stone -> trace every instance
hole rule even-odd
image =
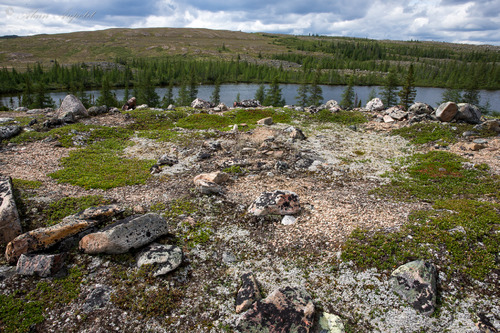
[[[86,109],[80,100],[75,96],[69,93],[64,99],[60,107],[56,113],[56,118],[60,119],[69,112],[72,113],[75,119],[86,117],[88,117],[88,113]]]
[[[379,98],[374,98],[367,103],[365,108],[370,111],[381,111],[385,108],[383,103],[381,99]]]
[[[26,112],[30,110],[26,107],[19,107],[14,110],[16,112]]]
[[[227,106],[223,103],[221,103],[217,105],[217,108],[221,111],[227,111],[229,110]]]
[[[108,113],[108,109],[107,106],[103,105],[104,106],[93,106],[88,109],[88,114],[91,116],[95,116],[103,114]]]
[[[452,102],[447,102],[442,104],[441,104],[436,111],[436,115],[437,119],[443,122],[448,122],[452,120],[454,118],[458,111],[458,107],[456,103]]]
[[[208,148],[213,151],[217,151],[222,150],[222,146],[220,142],[221,141],[207,141],[203,142],[203,147]]]
[[[465,144],[466,149],[473,151],[478,151],[487,147],[487,146],[488,145],[479,143],[472,142],[470,143]]]
[[[273,121],[271,117],[267,117],[267,118],[262,119],[258,121],[257,122],[258,125],[272,125],[273,123]]]
[[[14,125],[10,125],[6,126],[1,126],[0,129],[0,141],[3,140],[7,140],[21,133],[22,130],[20,126]]]
[[[493,131],[499,133],[500,133],[500,121],[498,120],[487,120],[481,125],[487,130]]]
[[[3,280],[8,279],[13,276],[16,275],[16,267],[6,265],[2,265],[1,267],[0,265],[0,282]]]
[[[498,331],[491,322],[489,318],[483,313],[478,314],[479,319],[477,323],[474,323],[481,333],[498,333]]]
[[[1,124],[9,122],[14,121],[14,118],[0,118],[0,124]]]
[[[20,220],[13,194],[13,188],[11,178],[6,176],[0,176],[0,244],[7,244],[21,234],[22,232]]]
[[[137,255],[137,267],[141,267],[144,265],[155,265],[153,271],[153,276],[156,277],[166,274],[176,269],[182,263],[183,257],[183,253],[180,247],[172,245],[151,244],[141,252]]]
[[[289,164],[287,162],[283,161],[277,161],[275,164],[274,168],[280,172],[284,172],[289,169]]]
[[[300,140],[305,140],[307,139],[301,129],[294,127],[290,127],[285,130],[286,131],[290,133],[289,135],[290,137],[293,141]]]
[[[341,318],[337,315],[324,312],[323,312],[320,317],[319,322],[319,333],[343,333],[345,332],[345,328]]]
[[[196,187],[196,188],[200,193],[209,195],[210,194],[220,194],[224,193],[224,189],[221,186],[214,182],[209,181],[205,179],[200,179],[193,180]]]
[[[419,102],[416,103],[409,107],[408,112],[413,113],[419,115],[427,114],[428,115],[432,114],[434,112],[434,108],[431,106],[427,104]]]
[[[32,126],[38,123],[38,121],[35,117],[35,119],[32,119],[28,124],[28,126]]]
[[[137,101],[135,97],[131,97],[122,107],[122,110],[126,111],[128,110],[132,110],[136,109],[137,105]]]
[[[308,168],[314,163],[314,159],[304,156],[303,156],[296,162],[295,167],[299,169],[304,169]]]
[[[436,307],[436,297],[437,293],[436,284],[436,278],[437,274],[435,266],[431,263],[420,260],[417,260],[398,267],[391,275],[391,281],[394,291],[409,303],[414,309],[427,316],[430,316],[434,311]]]
[[[479,136],[480,134],[480,133],[473,131],[466,131],[461,135],[464,137]]]
[[[73,123],[76,121],[75,116],[73,112],[67,111],[68,112],[61,113],[57,119],[61,120],[64,123]]]
[[[241,276],[241,284],[236,296],[236,302],[235,300],[236,309],[236,313],[241,313],[247,310],[257,301],[261,299],[261,297],[257,281],[252,273],[248,272]]]
[[[244,333],[250,332],[287,333],[306,333],[312,330],[315,308],[310,295],[303,289],[288,287],[275,290],[267,298],[258,301],[246,312],[242,314],[237,323],[237,331]]]
[[[458,120],[464,121],[470,124],[479,124],[483,121],[480,120],[482,115],[480,109],[476,106],[471,104],[465,103],[461,103],[457,105],[458,109],[455,119]]]
[[[198,179],[199,180],[204,180],[210,182],[216,183],[217,184],[221,184],[225,182],[230,178],[229,174],[228,174],[224,172],[217,171],[217,172],[208,173],[204,173],[196,176],[194,179],[194,183],[196,184]]]
[[[395,119],[393,118],[389,115],[385,115],[383,118],[383,121],[386,123],[390,123],[395,122]]]
[[[17,263],[16,272],[21,275],[28,276],[32,276],[36,275],[40,277],[48,277],[54,275],[62,269],[65,263],[66,254],[38,255],[28,255],[22,254],[19,259]]]
[[[170,104],[167,108],[167,110],[175,110],[176,106],[172,104]]]
[[[300,203],[299,196],[293,192],[288,191],[277,190],[273,192],[263,192],[251,205],[248,210],[248,212],[256,216],[260,216],[273,214],[282,215],[290,215],[298,213],[300,210]]]
[[[178,163],[178,159],[174,157],[169,156],[168,154],[164,154],[158,159],[157,164],[157,165],[161,166],[163,165],[172,166]]]
[[[324,109],[329,109],[329,110],[338,108],[339,106],[338,102],[335,100],[330,100],[326,102],[324,106]]]
[[[191,102],[191,107],[198,109],[208,109],[214,106],[213,105],[211,102],[210,102],[203,100],[199,98],[197,98]]]
[[[111,298],[112,288],[105,285],[97,284],[93,286],[90,292],[85,299],[85,301],[82,307],[84,312],[88,313],[96,309],[102,308],[106,306],[110,302]]]
[[[246,107],[244,108],[253,107],[260,107],[261,105],[260,101],[259,101],[255,99],[246,99],[248,100],[243,100],[239,102],[234,102],[233,106],[236,107]]]
[[[5,254],[7,261],[12,264],[16,262],[21,255],[45,249],[61,241],[100,224],[105,220],[123,211],[115,205],[89,208],[76,214],[64,218],[62,222],[50,227],[39,228],[20,235],[10,242],[7,246]]]
[[[291,225],[295,224],[297,219],[294,216],[290,215],[285,215],[282,220],[281,223],[284,225]]]
[[[401,121],[407,118],[408,116],[408,112],[405,112],[404,110],[397,106],[396,106],[388,109],[387,112],[390,117],[398,121]]]
[[[125,223],[116,225],[107,230],[90,234],[82,238],[78,246],[84,253],[91,254],[105,253],[110,254],[118,254],[125,253],[134,248],[139,248],[154,241],[157,238],[168,233],[168,225],[164,218],[157,214],[150,213],[133,219]]]

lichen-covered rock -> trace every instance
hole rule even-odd
[[[208,173],[204,173],[197,176],[194,179],[195,185],[197,180],[204,180],[218,184],[221,184],[225,182],[230,178],[228,174],[224,172],[217,171],[217,172]]]
[[[21,133],[21,127],[14,125],[9,125],[7,126],[1,126],[0,129],[0,141],[3,140],[7,140]]]
[[[396,106],[389,108],[387,111],[388,115],[395,120],[400,121],[401,121],[407,118],[408,116],[408,112],[404,111],[401,107],[397,106]]]
[[[263,192],[251,205],[248,210],[248,212],[256,216],[268,215],[272,214],[283,215],[290,215],[298,213],[300,210],[300,203],[299,196],[293,192],[287,191],[278,190],[273,192]]]
[[[203,100],[199,98],[197,98],[191,102],[191,107],[199,109],[208,109],[214,106],[213,105],[211,102],[210,102]]]
[[[94,226],[99,225],[104,220],[123,211],[116,205],[96,207],[87,209],[82,212],[64,218],[62,222],[50,227],[39,228],[20,235],[10,242],[7,246],[5,256],[9,263],[15,263],[21,255],[48,248],[62,240],[66,239]]]
[[[313,324],[314,313],[315,309],[311,296],[307,292],[302,289],[289,287],[285,287],[276,290],[265,299],[257,301],[251,308],[240,317],[237,326],[238,331],[244,333],[249,332],[290,333],[309,332]]]
[[[72,113],[75,119],[84,117],[88,117],[88,113],[86,109],[80,100],[75,96],[69,93],[64,99],[59,109],[56,114],[57,119],[62,119],[63,115],[67,117],[67,113]]]
[[[411,113],[414,113],[418,115],[426,114],[429,115],[433,113],[434,112],[434,108],[431,106],[427,104],[419,102],[418,102],[414,104],[407,110]]]
[[[340,317],[336,315],[324,312],[323,312],[319,320],[319,333],[343,333],[345,332],[345,328],[343,323]]]
[[[436,116],[440,121],[444,122],[448,122],[452,120],[454,118],[458,111],[458,107],[456,103],[452,102],[447,102],[442,104],[441,104],[436,111]]]
[[[238,291],[236,297],[235,306],[236,304],[236,313],[241,313],[247,310],[257,301],[261,299],[260,293],[257,281],[252,273],[248,272],[241,276],[241,286]]]
[[[27,276],[31,276],[36,275],[42,277],[46,277],[51,276],[55,274],[61,270],[64,265],[66,256],[65,254],[39,255],[28,255],[22,254],[18,260],[16,270],[18,274]]]
[[[290,138],[295,141],[298,140],[305,140],[307,139],[301,129],[292,126],[292,127],[287,128],[285,131],[290,133],[289,134]]]
[[[431,263],[425,262],[421,260],[417,260],[398,267],[391,275],[391,282],[394,290],[409,303],[413,306],[412,307],[421,313],[429,316],[434,312],[436,305],[436,295],[437,291],[436,286],[436,276],[437,274],[435,266]]]
[[[500,133],[500,121],[495,119],[491,119],[493,120],[488,120],[483,123],[482,126],[484,128],[491,131],[496,131],[494,132]]]
[[[272,125],[273,123],[273,119],[270,117],[266,117],[268,118],[264,118],[257,121],[257,124],[262,125]]]
[[[374,98],[367,103],[365,108],[369,110],[370,111],[381,111],[384,109],[384,105],[381,99],[379,98]]]
[[[116,254],[125,253],[134,248],[139,248],[151,242],[157,238],[168,233],[168,226],[164,218],[157,214],[150,213],[136,218],[128,222],[117,225],[107,230],[90,234],[82,238],[79,244],[80,250],[88,254],[96,254],[101,253]]]
[[[13,195],[13,191],[11,179],[10,177],[0,176],[0,244],[7,244],[19,235],[20,235],[22,231],[18,212]]]
[[[169,156],[168,154],[164,154],[158,159],[157,164],[157,165],[161,166],[163,165],[172,166],[178,163],[178,159],[174,157]]]
[[[90,312],[96,309],[105,307],[109,303],[111,299],[111,294],[113,290],[111,287],[104,285],[98,284],[92,287],[90,292],[87,296],[83,305],[82,308],[84,312]]]
[[[171,245],[152,244],[145,249],[137,256],[137,266],[140,267],[144,265],[155,265],[153,276],[157,277],[158,276],[164,275],[176,269],[182,262],[183,258],[183,254],[182,249],[176,246]]]
[[[95,116],[103,114],[108,113],[108,109],[106,105],[101,105],[103,106],[93,106],[88,109],[88,114],[91,116]]]
[[[214,182],[208,181],[209,180],[199,178],[194,180],[194,183],[198,191],[203,194],[222,194],[224,191],[223,187]]]
[[[456,116],[455,114],[455,119],[458,120],[464,121],[471,124],[480,124],[481,122],[481,117],[482,115],[480,109],[476,106],[471,104],[465,103],[461,103],[457,105],[458,109]]]

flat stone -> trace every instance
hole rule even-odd
[[[153,276],[157,277],[158,276],[164,275],[176,269],[182,262],[183,258],[183,254],[182,249],[178,247],[173,245],[168,245],[152,244],[145,249],[137,256],[137,266],[141,267],[144,265],[155,265],[155,268],[153,272]]]
[[[242,274],[241,279],[241,285],[237,293],[236,300],[236,313],[241,313],[247,310],[257,301],[261,299],[259,288],[256,280],[252,272]]]
[[[386,115],[383,117],[383,121],[386,123],[390,123],[395,122],[395,118],[394,120],[390,115]]]
[[[225,191],[224,190],[221,186],[214,182],[209,181],[205,179],[199,178],[200,179],[195,179],[194,182],[196,188],[200,193],[208,195],[213,194],[221,194]]]
[[[282,220],[281,223],[284,225],[291,225],[295,224],[297,219],[294,216],[290,215],[285,215]]]
[[[289,191],[277,190],[273,192],[263,192],[251,205],[248,210],[248,212],[256,216],[268,215],[272,214],[283,215],[290,215],[298,213],[300,210],[300,203],[299,196],[293,192]]]
[[[197,176],[193,179],[196,185],[197,180],[204,180],[210,182],[216,183],[217,184],[221,184],[225,182],[230,178],[229,174],[228,174],[224,172],[217,171],[217,172],[208,173],[204,173]]]
[[[55,274],[61,270],[64,265],[66,256],[65,254],[39,255],[28,255],[22,254],[18,260],[16,270],[18,274],[27,276],[31,276],[36,275],[42,277],[46,277],[51,276]]]
[[[0,244],[7,244],[22,233],[19,215],[14,199],[12,182],[10,177],[0,176]]]

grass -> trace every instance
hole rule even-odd
[[[494,260],[500,247],[500,227],[498,223],[500,219],[500,205],[496,204],[464,199],[436,201],[433,206],[434,210],[413,212],[409,218],[409,222],[402,227],[398,232],[388,233],[381,231],[372,232],[360,229],[354,231],[343,247],[342,260],[351,260],[361,268],[374,267],[383,270],[391,270],[407,262],[418,259],[430,260],[437,264],[450,276],[454,275],[466,278],[483,279],[494,270],[500,269],[500,264]],[[465,232],[452,230],[460,226]]]
[[[12,183],[14,188],[19,188],[27,190],[32,190],[40,188],[42,186],[42,182],[38,181],[28,180],[12,178]]]
[[[53,203],[49,204],[48,208],[41,213],[46,215],[46,225],[50,226],[61,222],[64,217],[75,214],[88,208],[98,206],[110,204],[112,200],[106,199],[101,196],[93,195],[95,196],[85,196],[77,198],[72,197],[64,198]]]

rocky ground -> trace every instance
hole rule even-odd
[[[279,123],[223,132],[215,131],[212,137],[188,142],[165,142],[135,135],[121,153],[123,157],[155,161],[165,154],[176,160],[172,165],[160,165],[145,183],[106,189],[87,189],[58,181],[48,175],[62,169],[61,160],[79,147],[62,147],[58,141],[46,140],[16,144],[2,143],[0,157],[1,173],[12,178],[41,182],[41,186],[26,191],[25,204],[31,210],[24,214],[23,226],[43,226],[43,221],[33,222],[46,205],[68,197],[102,196],[125,211],[125,216],[136,216],[151,212],[163,215],[168,224],[168,233],[156,239],[156,243],[177,245],[183,250],[183,260],[179,267],[164,276],[156,277],[136,266],[139,249],[131,249],[123,254],[85,254],[74,244],[68,248],[51,248],[52,253],[67,252],[64,272],[52,277],[21,276],[4,260],[0,262],[0,293],[15,299],[16,295],[44,304],[43,318],[27,328],[10,328],[4,316],[0,328],[13,331],[56,332],[218,332],[242,330],[242,313],[236,313],[237,297],[242,275],[251,271],[258,285],[259,294],[265,298],[281,287],[299,288],[309,295],[315,310],[304,325],[313,332],[495,332],[500,326],[500,304],[497,293],[483,292],[493,286],[489,281],[499,278],[494,272],[486,281],[475,281],[464,290],[457,290],[455,282],[437,268],[437,310],[431,315],[422,314],[394,291],[389,272],[373,269],[359,270],[355,264],[341,260],[343,246],[355,228],[370,230],[397,230],[406,223],[411,212],[431,209],[432,204],[423,200],[410,202],[378,196],[373,190],[390,182],[384,174],[393,172],[393,167],[400,158],[419,152],[444,149],[469,158],[472,164],[489,164],[491,175],[500,174],[500,137],[489,137],[485,149],[472,151],[467,137],[445,148],[434,145],[415,145],[399,136],[390,135],[391,130],[407,125],[407,121],[383,123],[377,120],[377,112],[365,112],[371,121],[361,125],[349,126],[333,123],[304,125],[299,119],[287,124]],[[288,222],[278,215],[254,216],[247,209],[263,191],[293,191],[300,199],[301,210]],[[203,195],[192,179],[199,174],[223,170],[229,174],[229,179],[218,186],[219,194]],[[134,122],[127,113],[113,113],[82,119],[81,123],[111,127],[124,127]],[[292,139],[290,125],[303,129],[306,140]],[[75,295],[50,301],[51,296],[43,293],[43,286],[55,293]],[[336,328],[324,326],[325,313],[342,323]],[[1,113],[2,117],[25,117],[24,112]],[[30,316],[27,310],[19,310],[21,316]]]

